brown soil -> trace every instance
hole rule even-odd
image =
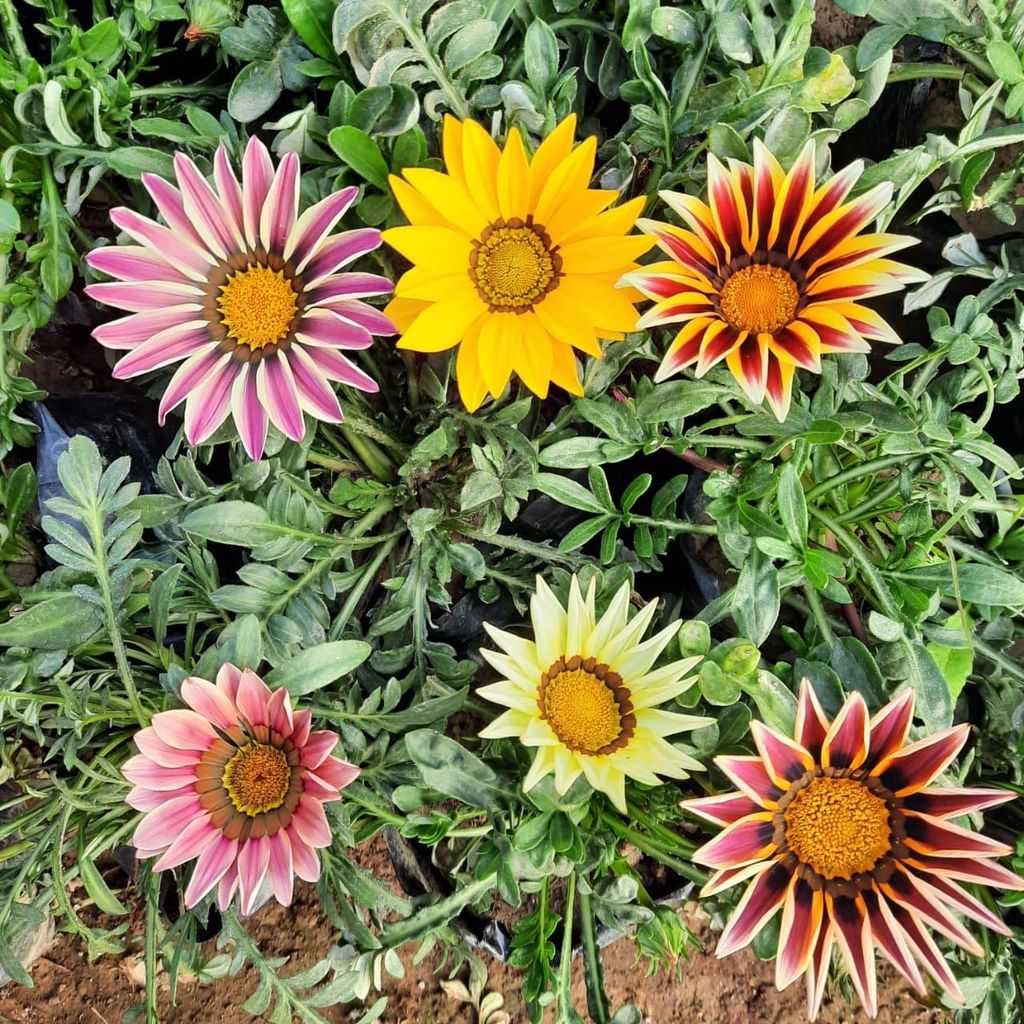
[[[713,1024],[797,1024],[805,1019],[802,988],[798,983],[782,994],[774,990],[771,965],[759,962],[748,952],[720,962],[708,951],[695,952],[678,977],[664,971],[650,979],[634,966],[633,944],[621,941],[604,951],[607,988],[615,1008],[633,1000],[644,1013],[645,1024],[668,1024],[683,1020]],[[90,964],[75,939],[64,934],[31,971],[36,988],[9,986],[0,991],[0,1024],[119,1024],[124,1013],[141,1000],[142,967],[134,957],[106,958]],[[312,966],[336,940],[336,933],[321,912],[313,887],[300,884],[293,908],[284,908],[272,903],[253,915],[249,930],[265,953],[291,958],[286,973]],[[390,978],[384,989],[390,1000],[382,1024],[477,1024],[474,1009],[449,997],[441,990],[436,956],[412,968],[413,947],[401,950],[408,972],[400,982]],[[256,986],[253,972],[248,967],[238,975],[209,985],[179,984],[176,1006],[169,1006],[165,984],[160,987],[162,1024],[248,1024],[252,1019],[240,1006]],[[920,1006],[905,987],[889,978],[882,986],[878,1024],[945,1024],[949,1016]],[[490,961],[488,989],[502,994],[512,1024],[527,1024],[517,971]],[[821,1024],[859,1024],[864,1015],[836,994],[819,1017]],[[384,878],[390,871],[383,842],[379,837],[359,850],[358,862]],[[341,1024],[359,1016],[350,1008],[335,1007],[321,1011],[327,1020]],[[577,964],[573,991],[576,1004],[582,1013],[586,1004],[581,970]],[[705,947],[711,948],[714,936],[703,934]]]

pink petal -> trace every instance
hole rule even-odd
[[[317,769],[331,753],[337,745],[338,737],[334,732],[323,730],[309,733],[308,738],[301,747],[300,758],[303,766],[312,770]],[[298,745],[298,740],[292,740]]]
[[[393,291],[394,285],[387,277],[370,273],[358,272],[354,273],[343,273],[327,278],[315,287],[306,290],[307,306],[314,306],[332,299],[355,299],[388,294]]]
[[[998,857],[1011,854],[1012,847],[947,821],[920,814],[907,814],[904,820],[907,836],[907,844],[911,849],[929,856],[955,856]]]
[[[834,930],[827,922],[821,929],[816,947],[809,962],[806,979],[808,1019],[813,1021],[819,1012],[828,976],[834,942]]]
[[[162,806],[171,799],[189,795],[194,792],[191,784],[177,790],[159,792],[139,786],[134,786],[125,798],[126,804],[136,810],[144,812],[150,811]]]
[[[810,681],[805,678],[801,682],[795,729],[795,740],[814,757],[818,756],[828,728],[828,723]]]
[[[133,738],[141,753],[155,763],[164,767],[175,768],[194,766],[198,763],[199,755],[197,751],[177,748],[169,745],[159,738],[153,727],[148,727],[137,732]]]
[[[346,357],[339,352],[324,348],[308,349],[308,353],[320,371],[330,380],[338,380],[359,390],[369,393],[375,393],[379,391],[379,387],[376,381],[357,367]]]
[[[311,288],[322,283],[328,277],[361,256],[378,248],[381,243],[380,231],[372,228],[361,228],[339,233],[331,237],[308,261],[307,265],[297,268],[303,275],[307,287]]]
[[[244,237],[244,220],[241,189],[230,163],[225,146],[219,145],[214,158],[214,179],[220,199],[227,214],[231,221],[233,232],[238,238]]]
[[[242,915],[250,914],[255,899],[269,867],[270,857],[270,844],[265,836],[259,839],[250,839],[241,843],[238,854],[237,866],[239,882],[240,904]]]
[[[829,912],[838,944],[849,969],[852,982],[869,1017],[874,1017],[877,1012],[877,985],[871,929],[862,900],[828,896]]]
[[[244,248],[243,239],[236,235],[226,209],[206,179],[188,156],[178,151],[173,158],[179,186],[182,193],[185,211],[215,255],[224,258]]]
[[[184,895],[185,909],[190,909],[200,901],[219,880],[235,861],[238,845],[237,841],[219,837],[207,847],[200,856]]]
[[[172,710],[158,713],[151,718],[151,725],[161,740],[173,747],[205,752],[217,738],[217,734],[206,719],[192,710]]]
[[[905,934],[893,916],[887,900],[881,897],[873,890],[862,893],[871,927],[873,938],[886,957],[918,992],[924,993],[925,989],[924,983],[907,941]]]
[[[927,881],[930,888],[940,893],[947,903],[951,905],[957,910],[988,928],[1002,935],[1011,935],[1012,931],[999,917],[958,885],[938,875],[929,875]]]
[[[158,421],[161,426],[165,423],[168,413],[183,401],[211,374],[227,368],[227,364],[231,361],[231,355],[211,346],[208,350],[198,352],[188,358],[174,373],[161,400],[158,412]]]
[[[1024,889],[1024,879],[996,863],[987,859],[947,857],[933,857],[912,854],[906,864],[928,877],[938,874],[948,878],[1014,891]]]
[[[350,186],[332,194],[308,209],[299,217],[288,235],[284,249],[284,259],[294,261],[300,268],[309,255],[317,250],[323,240],[348,209],[358,194],[358,187]]]
[[[373,307],[358,300],[332,300],[321,304],[318,308],[326,309],[342,317],[347,321],[362,327],[373,334],[380,335],[393,335],[399,332],[393,322],[381,312]]]
[[[225,420],[230,410],[232,388],[235,378],[241,371],[241,365],[230,359],[211,372],[187,398],[184,417],[185,436],[189,444],[196,445],[201,444],[209,438]]]
[[[881,763],[873,772],[896,796],[904,796],[926,787],[953,761],[968,738],[970,725],[964,724],[939,733],[904,747]]]
[[[197,302],[176,305],[138,313],[100,325],[93,330],[93,338],[106,347],[116,349],[131,349],[149,340],[168,329],[186,325],[192,330],[203,309]]]
[[[122,774],[131,782],[148,790],[164,792],[180,789],[196,781],[195,769],[191,767],[170,768],[156,764],[141,754],[128,759],[122,767]]]
[[[763,809],[744,793],[729,793],[721,795],[684,801],[681,806],[686,810],[718,825],[728,825],[748,815],[755,813]]]
[[[991,789],[953,788],[930,788],[908,796],[904,799],[903,804],[906,809],[939,818],[953,818],[964,814],[983,810],[1006,802],[1015,798],[1017,794],[1011,791]]]
[[[148,284],[154,281],[191,285],[191,280],[149,249],[141,246],[120,246],[112,245],[95,249],[86,254],[86,262],[93,268],[121,280],[144,282]]]
[[[827,767],[856,769],[862,765],[867,756],[869,740],[869,720],[868,710],[863,698],[859,693],[854,693],[845,703],[831,726],[822,746],[822,766]]]
[[[897,904],[888,904],[894,919],[902,930],[909,949],[918,960],[954,1000],[963,1002],[963,997],[956,979],[944,957],[927,931],[921,925],[916,916]]]
[[[199,301],[202,297],[201,292],[192,284],[182,284],[163,281],[127,282],[114,281],[91,284],[85,287],[85,293],[98,302],[121,309],[134,312],[140,312],[164,309],[169,306],[181,305],[193,301]]]
[[[338,399],[330,385],[311,358],[299,346],[295,346],[290,355],[289,363],[295,383],[301,408],[315,418],[329,422],[342,422],[344,418]]]
[[[268,705],[271,728],[284,738],[289,737],[293,730],[293,723],[290,696],[287,690],[283,687],[272,692]]]
[[[239,685],[241,680],[242,671],[232,664],[226,663],[221,666],[216,677],[216,685],[235,705]]]
[[[293,895],[294,872],[291,843],[288,830],[282,830],[269,838],[270,850],[270,861],[269,868],[275,896],[278,902],[285,906],[290,906]]]
[[[871,719],[870,728],[869,755],[865,763],[865,768],[872,768],[904,745],[912,722],[916,692],[908,688],[898,695]]]
[[[235,702],[241,715],[251,726],[258,727],[271,725],[271,718],[269,710],[271,692],[264,682],[251,670],[245,669],[242,673]]]
[[[313,849],[305,842],[300,837],[293,825],[287,832],[291,848],[295,875],[308,882],[314,883],[319,879],[321,868],[319,858]]]
[[[302,778],[304,795],[311,799],[321,803],[334,801],[339,799],[340,795],[337,789],[329,785],[312,772],[306,771]]]
[[[771,855],[775,849],[773,838],[774,828],[771,815],[763,813],[744,818],[726,827],[720,834],[693,853],[693,862],[714,868],[731,867],[762,860]]]
[[[264,360],[259,364],[256,374],[257,393],[270,418],[271,422],[289,438],[295,441],[302,440],[305,430],[296,384],[287,360],[279,356]]]
[[[164,179],[149,173],[144,173],[140,179],[152,198],[163,219],[172,230],[194,244],[208,251],[210,247],[202,239],[194,223],[186,211],[182,193],[169,182]]]
[[[195,245],[180,234],[125,207],[117,207],[110,211],[111,221],[136,241],[157,253],[173,266],[192,279],[204,283],[216,261],[209,253]]]
[[[249,139],[243,158],[242,167],[243,217],[247,242],[251,249],[258,245],[260,217],[267,195],[274,177],[274,167],[272,159],[267,149],[259,139],[254,136]]]
[[[299,158],[294,152],[288,152],[281,160],[263,206],[260,219],[260,241],[269,253],[282,254],[296,220],[299,192]]]
[[[776,863],[770,865],[750,883],[733,914],[722,933],[716,949],[716,956],[724,957],[746,946],[781,906],[789,888],[792,876],[789,871]]]
[[[194,710],[213,725],[223,730],[228,730],[238,725],[238,714],[232,700],[219,688],[208,681],[197,677],[189,677],[181,684],[181,699]]]
[[[302,840],[314,848],[319,848],[329,846],[331,842],[331,834],[324,809],[320,802],[304,795],[301,799],[293,815],[292,826]]]
[[[180,828],[172,835],[167,837],[171,841],[161,858],[153,866],[154,871],[169,870],[199,856],[218,839],[220,832],[210,824],[209,815],[201,811],[199,816],[194,817]]]
[[[337,790],[343,789],[352,783],[361,773],[360,768],[341,759],[330,756],[315,768],[315,773],[318,777]]]
[[[256,372],[248,363],[235,378],[231,398],[231,412],[244,449],[251,459],[257,461],[261,458],[265,445],[269,421],[265,410],[258,397],[256,385]]]
[[[146,815],[136,828],[132,840],[132,845],[149,849],[167,849],[188,824],[198,816],[205,816],[196,794],[193,792],[187,795],[168,800]]]
[[[226,911],[229,907],[239,883],[238,872],[236,865],[231,865],[221,878],[217,886],[217,902],[221,911]]]
[[[752,721],[751,726],[751,734],[769,775],[780,785],[791,783],[802,777],[805,773],[814,769],[815,765],[809,753],[794,741],[774,731],[759,721]]]
[[[373,338],[365,327],[342,318],[328,309],[319,307],[305,311],[296,331],[299,340],[308,345],[350,349],[368,349],[373,343]]]
[[[144,341],[127,355],[120,359],[113,369],[112,376],[116,379],[126,379],[146,373],[186,358],[213,345],[207,325],[201,321],[193,320],[164,330]]]
[[[301,749],[307,743],[310,733],[311,723],[312,717],[310,712],[306,710],[293,711],[293,733],[291,739],[296,748]]]
[[[770,778],[760,757],[720,756],[715,758],[715,763],[724,774],[757,803],[763,807],[774,808],[782,794],[782,789]]]
[[[824,907],[824,896],[822,890],[814,891],[806,881],[799,877],[794,880],[785,902],[780,930],[779,947],[776,962],[776,987],[782,991],[806,970],[816,947],[823,921]]]
[[[756,862],[738,867],[721,869],[713,872],[711,877],[700,891],[700,897],[706,897],[715,895],[753,877],[762,873],[765,869],[765,862]]]
[[[984,952],[981,946],[959,921],[946,910],[940,897],[927,883],[903,870],[896,870],[881,887],[882,893],[893,903],[901,905],[920,920],[925,921],[932,927],[975,956],[983,956]]]

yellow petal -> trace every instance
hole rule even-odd
[[[459,347],[456,365],[457,386],[464,405],[470,413],[475,412],[488,392],[479,364],[479,341],[480,327],[476,324],[466,335]]]
[[[553,217],[554,213],[572,197],[586,189],[593,173],[596,150],[596,139],[592,136],[585,140],[564,160],[555,168],[544,186],[534,212],[537,223],[545,224]]]
[[[460,180],[465,181],[463,162],[463,135],[462,124],[450,114],[445,114],[443,122],[442,148],[444,163],[448,173]]]
[[[432,304],[422,312],[404,333],[398,344],[398,348],[422,352],[437,352],[447,350],[458,344],[471,325],[486,311],[473,291],[464,296]]]
[[[475,121],[469,120],[463,122],[463,162],[466,186],[490,223],[500,217],[497,190],[497,176],[500,153],[496,144],[484,128]]]
[[[471,238],[478,238],[489,222],[481,211],[463,183],[456,178],[428,168],[407,168],[404,176],[445,218]]]
[[[479,344],[479,367],[490,392],[496,399],[503,393],[513,369],[513,359],[514,347],[520,341],[521,333],[517,315],[508,313],[489,313],[484,320],[480,331]]]
[[[552,365],[551,374],[552,382],[569,393],[578,396],[582,396],[584,392],[579,376],[578,365],[571,346],[555,342],[552,347]]]
[[[611,237],[628,234],[635,227],[647,197],[640,196],[605,212],[588,218],[578,217],[574,225],[570,225],[563,236],[557,240],[560,245],[566,245],[571,242],[593,237]],[[567,209],[578,208],[580,204],[577,199],[567,204]],[[653,237],[644,253],[656,244]],[[589,195],[594,191],[589,189],[584,195]],[[601,196],[607,193],[596,193]]]
[[[499,159],[497,175],[498,202],[501,215],[506,221],[516,217],[523,219],[529,214],[529,166],[525,148],[517,128],[511,128],[505,147]]]
[[[588,281],[586,277],[567,275],[560,280],[558,287],[552,295],[557,293],[560,301],[564,299],[576,306],[576,316],[585,317],[595,328],[599,336],[603,330],[629,332],[635,329],[637,314],[631,303],[619,292],[609,285]]]
[[[514,369],[529,389],[540,398],[546,398],[551,380],[552,352],[552,340],[547,331],[533,313],[525,313],[519,317],[522,330],[522,342],[516,351],[513,363]]]
[[[400,333],[405,331],[409,326],[430,303],[397,296],[387,304],[383,313],[394,323]]]
[[[560,245],[579,237],[584,237],[587,232],[591,230],[596,234],[614,235],[626,231],[608,230],[597,231],[594,226],[600,222],[600,215],[620,194],[613,190],[603,190],[587,189],[571,198],[553,213],[549,221],[542,225],[554,244]],[[639,207],[642,209],[643,199]]]
[[[449,222],[441,214],[430,202],[406,181],[393,175],[388,178],[393,192],[399,205],[409,222],[414,225],[450,226]]]
[[[638,257],[652,248],[652,239],[642,235],[622,237],[593,237],[574,242],[561,248],[563,273],[571,275],[580,275],[613,273],[620,275],[628,270]]]
[[[571,303],[558,295],[559,289],[555,289],[544,297],[534,308],[534,313],[546,329],[557,341],[589,353],[599,350],[595,332],[591,324],[577,315]]]
[[[439,269],[428,264],[419,264],[403,274],[396,286],[395,293],[397,297],[430,301],[442,301],[471,280],[466,269],[453,270],[450,266]]]
[[[410,225],[388,229],[382,233],[382,239],[389,245],[414,264],[425,263],[436,269],[449,266],[452,272],[468,269],[471,248],[469,238],[452,228],[433,226]]]
[[[530,163],[530,212],[534,211],[547,181],[554,170],[571,152],[577,119],[573,113],[564,119],[540,145],[536,151]]]

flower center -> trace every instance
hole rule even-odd
[[[629,691],[622,683],[621,677],[604,664],[576,656],[567,660],[558,659],[542,677],[538,695],[540,713],[566,748],[588,755],[603,755],[625,746],[634,733],[636,722]]]
[[[796,857],[826,879],[849,878],[872,870],[881,858],[890,852],[892,844],[889,810],[885,801],[854,778],[818,777],[813,779],[796,794],[784,813],[786,843]]]
[[[469,273],[481,298],[492,312],[526,312],[558,285],[561,269],[561,259],[545,231],[529,219],[525,221],[515,218],[507,222],[500,220],[486,228],[479,239],[472,243]]]
[[[721,290],[720,301],[721,312],[731,325],[740,330],[756,333],[772,333],[792,321],[800,297],[797,285],[790,273],[782,268],[765,264],[755,264],[736,271],[727,278]]]
[[[279,344],[287,338],[298,309],[297,294],[292,283],[283,272],[259,263],[253,263],[231,274],[220,288],[217,305],[220,318],[229,339],[252,350],[261,350],[266,346]]]
[[[283,804],[288,794],[292,771],[284,751],[269,745],[257,743],[249,743],[232,756],[225,766],[222,780],[229,797],[236,809],[252,817],[277,808]]]

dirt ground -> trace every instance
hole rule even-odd
[[[746,952],[721,962],[712,955],[713,935],[703,935],[706,950],[694,953],[679,978],[665,971],[650,979],[633,966],[634,946],[622,940],[604,951],[607,988],[614,1008],[634,1001],[645,1015],[645,1024],[798,1024],[805,1019],[802,985],[796,984],[782,994],[774,989],[771,967]],[[76,940],[64,934],[31,969],[34,989],[10,985],[0,991],[0,1024],[120,1024],[123,1015],[141,999],[142,970],[135,957],[108,957],[90,964]],[[248,929],[265,953],[289,957],[288,974],[315,964],[338,938],[321,911],[313,886],[299,883],[292,908],[284,908],[272,902],[254,915]],[[413,946],[401,950],[407,973],[402,981],[389,980],[383,989],[390,999],[381,1021],[385,1024],[478,1024],[474,1009],[447,996],[440,985],[447,973],[438,973],[436,956],[413,968]],[[179,984],[176,1005],[170,1007],[165,986],[161,987],[161,1024],[248,1024],[253,1020],[240,1006],[256,987],[255,973],[248,967],[238,975],[209,984]],[[888,977],[880,993],[878,1024],[946,1024],[949,1016],[920,1006],[907,988]],[[491,961],[487,989],[502,994],[511,1024],[527,1024],[517,971]],[[837,993],[818,1018],[821,1024],[859,1024],[866,1018]],[[359,864],[383,878],[391,870],[383,842],[379,837],[357,851]],[[327,1020],[341,1024],[357,1019],[361,1013],[353,1008],[333,1007],[322,1012]],[[581,1012],[586,1008],[582,973],[576,968],[574,999]]]

